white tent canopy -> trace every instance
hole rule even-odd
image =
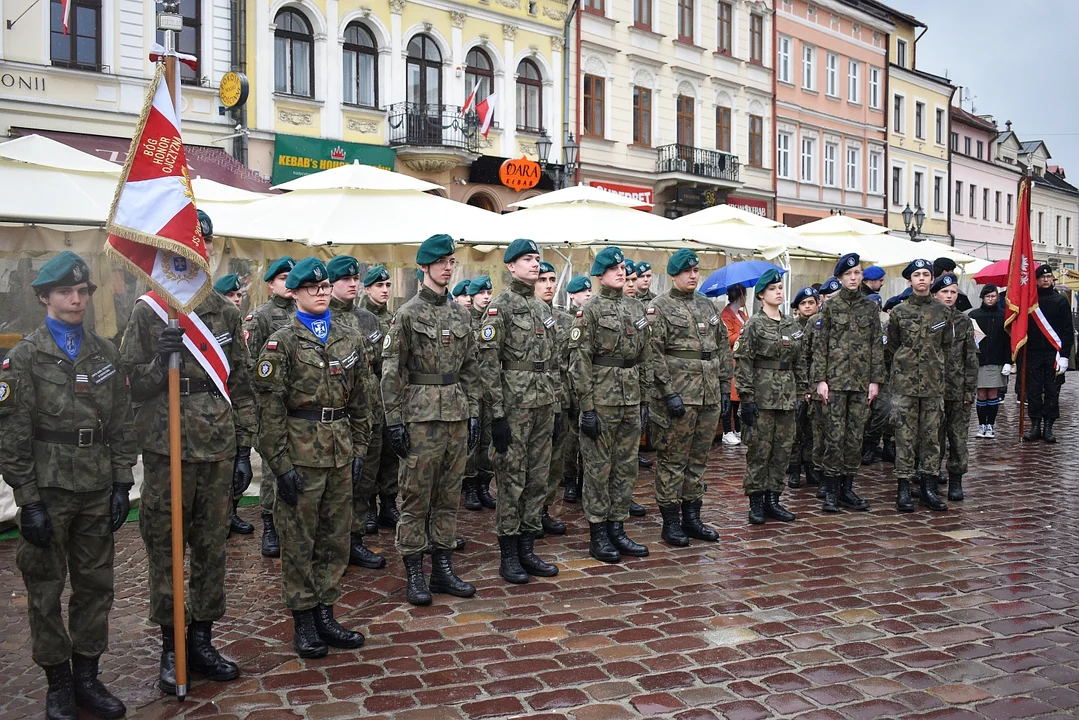
[[[676,218],[675,222],[689,226],[739,225],[764,228],[776,228],[782,224],[772,220],[746,211],[731,205],[720,204]]]
[[[512,204],[511,207],[522,208],[532,208],[551,205],[557,205],[581,203],[609,205],[627,208],[651,207],[651,204],[629,198],[619,194],[597,187],[581,184],[540,195]]]
[[[51,169],[87,173],[99,173],[110,174],[117,178],[122,170],[121,166],[76,149],[52,139],[32,133],[0,144],[0,158]]]
[[[958,251],[951,247],[934,241],[914,242],[908,239],[891,233],[888,228],[838,214],[795,228],[791,246],[809,252],[836,257],[848,252],[857,252],[864,262],[870,262],[885,267],[905,266],[912,260],[919,258],[933,259],[939,257],[949,257],[960,265],[975,261],[974,257]]]
[[[274,189],[291,191],[312,190],[339,190],[415,191],[442,190],[441,186],[402,174],[368,165],[362,165],[357,161],[350,165],[345,165],[311,174],[274,186]]]

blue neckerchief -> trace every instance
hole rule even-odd
[[[328,308],[324,313],[317,315],[308,314],[298,310],[296,312],[297,318],[324,344],[329,333],[330,327],[330,311]]]
[[[69,324],[46,316],[46,323],[55,341],[60,349],[67,354],[73,362],[77,357],[83,337],[83,324]]]

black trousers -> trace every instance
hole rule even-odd
[[[1059,394],[1063,376],[1057,376],[1055,368],[1056,353],[1038,352],[1028,352],[1026,359],[1026,391],[1029,417],[1033,420],[1055,421],[1059,416]]]

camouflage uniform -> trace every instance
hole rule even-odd
[[[15,559],[27,589],[33,661],[42,667],[66,663],[75,654],[96,659],[108,648],[108,616],[113,603],[114,555],[110,501],[114,484],[130,488],[137,447],[129,395],[118,352],[112,344],[85,328],[75,362],[58,346],[45,323],[14,346],[0,369],[0,469],[19,507],[38,502],[45,504],[52,527],[50,546],[41,549],[20,536]],[[61,598],[69,573],[72,588],[68,610],[70,636],[61,613]]]
[[[382,497],[396,497],[398,493],[398,481],[399,459],[384,441],[384,437],[378,437],[380,456],[376,468],[375,492]],[[360,307],[373,315],[378,323],[378,331],[381,336],[370,358],[375,381],[380,385],[382,362],[381,343],[389,332],[393,317],[388,305],[378,305],[365,295],[360,302]],[[381,433],[385,432],[385,412],[381,402],[381,388],[379,387],[379,403],[376,409],[371,407],[372,417],[372,429],[376,425],[381,428]],[[376,440],[373,432],[370,444],[374,444]],[[368,469],[365,463],[365,475]]]
[[[781,494],[795,432],[797,403],[809,392],[805,353],[803,347],[804,333],[795,320],[785,316],[775,321],[760,310],[744,326],[735,350],[735,384],[741,403],[756,403],[759,413],[755,427],[743,429],[743,442],[747,444],[746,469],[743,485],[746,496],[768,492]]]
[[[438,550],[452,551],[455,547],[456,515],[467,451],[468,418],[477,416],[481,389],[475,343],[467,310],[422,285],[417,294],[400,308],[383,344],[383,369],[381,383],[387,427],[406,424],[411,443],[409,456],[402,460],[400,474],[401,518],[397,528],[397,546],[403,557],[421,553],[429,546],[424,524],[429,515],[431,540]]]
[[[577,317],[570,338],[570,375],[581,413],[595,410],[600,424],[600,436],[598,441],[582,435],[580,441],[584,475],[584,509],[589,523],[624,522],[628,515],[632,490],[637,478],[637,459],[641,426],[640,404],[649,398],[651,379],[648,372],[651,354],[647,321],[642,303],[624,295],[621,289],[600,286],[599,291],[588,300]]]
[[[945,361],[944,408],[939,435],[942,460],[947,447],[946,469],[950,475],[962,475],[967,472],[968,458],[967,442],[969,433],[970,410],[977,393],[978,360],[972,321],[965,313],[960,312],[953,307],[951,311],[954,337],[949,353]]]
[[[307,611],[319,605],[333,606],[340,597],[339,582],[348,564],[352,508],[351,459],[365,456],[370,433],[368,399],[370,374],[362,337],[350,322],[338,322],[333,318],[324,344],[297,317],[270,337],[256,364],[255,381],[260,407],[260,451],[276,478],[295,468],[304,482],[294,507],[280,500],[275,503],[276,524],[281,540],[283,599],[290,611]]]
[[[549,306],[534,296],[534,285],[514,279],[509,288],[489,303],[486,320],[479,333],[479,355],[485,402],[493,418],[505,418],[508,422],[512,440],[506,452],[493,454],[499,501],[496,510],[496,535],[503,536],[542,532],[541,519],[544,499],[547,494],[555,414],[560,412],[559,399],[562,392],[556,342],[555,319]]]
[[[573,404],[569,374],[569,339],[575,315],[557,308],[552,308],[556,323],[552,330],[554,335],[561,390],[559,401],[561,409],[561,433],[552,445],[552,452],[547,484],[547,492],[543,505],[547,507],[554,504],[558,488],[567,470],[572,468],[571,473],[575,478],[576,454],[576,447],[574,427],[578,417],[569,415]],[[569,458],[571,444],[573,459]]]
[[[890,367],[887,353],[884,353],[884,375],[885,381],[881,383],[879,392],[877,397],[870,406],[870,410],[866,425],[866,448],[875,450],[878,446],[882,437],[890,438],[895,434],[891,421],[891,388],[888,379],[890,375]],[[886,336],[888,324],[888,314],[881,312],[877,314],[881,327],[882,336]]]
[[[216,337],[230,365],[227,387],[231,401],[220,395],[204,369],[186,349],[181,354],[181,441],[184,538],[191,552],[187,600],[189,621],[210,622],[220,619],[225,613],[225,542],[232,506],[230,501],[236,448],[253,446],[257,417],[239,311],[225,298],[213,292],[196,309],[196,314]],[[147,551],[151,622],[167,627],[173,624],[171,513],[167,368],[156,353],[159,337],[166,325],[146,302],[137,302],[126,330],[120,352],[130,382],[132,399],[142,403],[135,421],[143,451],[144,477],[140,508],[140,529]]]
[[[809,435],[810,443],[809,453],[813,469],[818,475],[823,473],[824,467],[824,407],[822,399],[811,386],[810,391],[811,395],[809,405],[806,414],[810,429]],[[816,332],[817,322],[822,317],[820,311],[807,320],[804,330],[804,339],[807,369],[815,354],[820,351]]]
[[[473,451],[468,454],[465,477],[478,481],[489,480],[495,476],[490,455],[491,449],[491,415],[485,399],[481,397],[479,404],[479,416],[481,424],[480,439]],[[480,330],[488,316],[487,311],[470,306],[468,310],[470,315],[470,326],[478,345],[480,339]]]
[[[812,408],[812,403],[807,403],[796,417],[796,429],[795,436],[788,465],[788,473],[800,472],[801,468],[807,468],[807,479],[809,479],[808,469],[813,468],[814,434],[814,422],[811,416]],[[807,318],[797,315],[793,318],[803,332],[803,351],[806,357],[807,368],[812,364],[811,347],[811,336],[813,328],[812,322],[819,314]]]

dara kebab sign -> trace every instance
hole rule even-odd
[[[510,159],[503,162],[499,171],[499,178],[503,185],[520,192],[537,186],[541,180],[542,172],[538,163],[524,157],[516,159]]]

